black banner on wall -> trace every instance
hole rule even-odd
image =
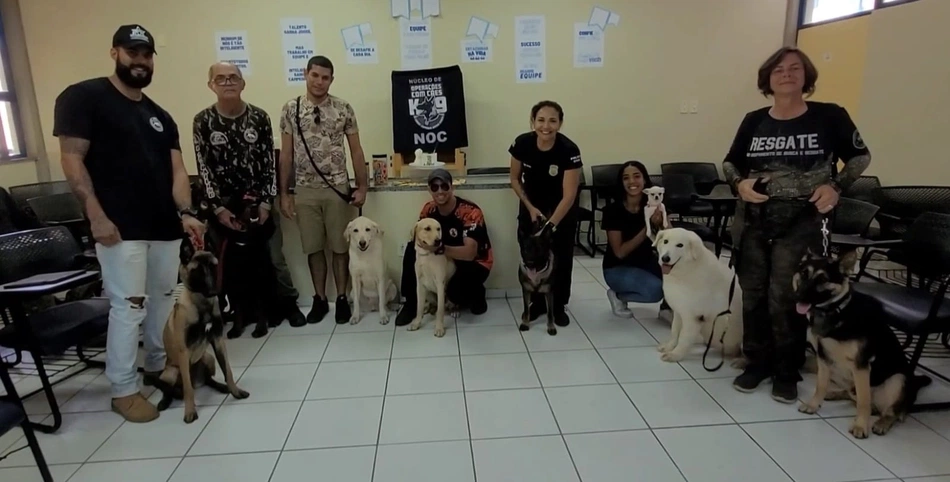
[[[393,126],[394,153],[409,153],[419,149],[428,152],[449,150],[468,146],[467,129],[462,74],[458,65],[443,68],[409,71],[393,71],[392,76]]]

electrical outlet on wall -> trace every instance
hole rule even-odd
[[[684,101],[681,101],[680,109],[680,113],[683,114],[687,114],[689,111],[689,104],[687,100],[682,100]]]
[[[396,249],[397,253],[396,256],[400,258],[404,256],[405,250],[405,245],[399,244],[397,244]]]
[[[690,114],[694,114],[698,113],[698,107],[699,101],[695,99],[691,101],[689,108],[689,112]]]

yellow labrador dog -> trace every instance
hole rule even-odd
[[[412,241],[415,245],[416,259],[414,266],[417,284],[417,312],[415,318],[407,329],[411,331],[418,330],[421,326],[425,303],[431,293],[436,295],[436,308],[434,336],[443,337],[445,333],[444,319],[447,299],[445,295],[446,287],[455,270],[454,261],[441,254],[436,253],[442,242],[441,226],[435,219],[425,218],[415,224],[412,231]]]
[[[397,293],[395,284],[386,274],[384,255],[383,231],[376,222],[365,216],[360,216],[349,223],[343,234],[348,243],[349,269],[352,286],[351,296],[353,307],[350,324],[357,324],[361,320],[362,306],[369,306],[371,311],[378,305],[380,324],[387,324],[389,320],[387,305],[395,300]]]
[[[741,345],[743,333],[742,316],[742,292],[732,270],[718,260],[714,253],[705,247],[700,237],[694,232],[679,227],[659,231],[653,244],[656,248],[663,277],[663,290],[665,299],[673,311],[671,340],[658,346],[663,361],[674,362],[682,360],[697,341],[708,342],[712,330],[712,346],[716,346],[720,340],[725,357],[735,357],[733,367],[741,367],[744,361],[741,357]]]

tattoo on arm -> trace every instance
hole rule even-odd
[[[90,140],[73,137],[62,137],[60,140],[60,145],[62,154],[66,154],[78,156],[83,159],[88,152],[90,145]]]
[[[726,182],[733,185],[742,178],[741,174],[739,172],[737,167],[731,162],[723,162],[723,171]]]
[[[845,162],[844,167],[838,175],[837,184],[841,190],[845,190],[858,179],[867,168],[871,162],[871,158],[870,154],[863,154],[855,157]]]

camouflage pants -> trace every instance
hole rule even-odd
[[[806,320],[794,310],[792,279],[801,259],[809,247],[817,253],[821,248],[821,217],[810,202],[774,200],[758,205],[746,204],[740,242],[735,264],[739,282],[743,292],[743,350],[751,364],[760,364],[768,367],[778,377],[800,380],[799,369],[804,362],[806,342]]]

